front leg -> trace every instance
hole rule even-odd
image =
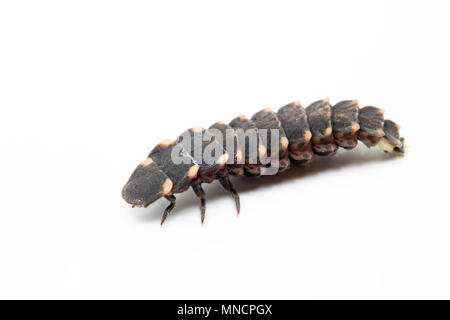
[[[172,210],[175,206],[176,201],[176,197],[173,195],[169,195],[164,197],[170,202],[169,206],[165,209],[164,213],[163,213],[160,225],[162,226],[167,217]]]
[[[229,192],[235,201],[235,202],[237,213],[239,216],[240,208],[240,199],[238,194],[230,180],[228,175],[227,175],[219,178],[219,181],[224,188]]]
[[[201,208],[201,221],[202,225],[204,223],[205,215],[205,193],[200,183],[198,183],[191,186],[195,194],[201,201],[200,210]]]

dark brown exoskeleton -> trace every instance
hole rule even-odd
[[[297,102],[291,103],[279,109],[276,113],[267,108],[258,112],[250,119],[243,116],[233,119],[228,125],[220,121],[206,129],[199,127],[190,128],[175,140],[164,140],[153,149],[145,160],[140,163],[131,176],[122,191],[123,198],[134,206],[146,207],[161,197],[165,197],[170,203],[163,213],[161,225],[174,207],[176,199],[174,194],[184,192],[191,186],[201,203],[201,223],[205,217],[205,194],[200,184],[217,180],[234,198],[238,214],[240,209],[239,196],[229,178],[230,175],[261,176],[270,168],[280,172],[286,171],[291,164],[306,165],[312,161],[314,154],[323,156],[334,155],[340,147],[347,149],[355,148],[359,139],[368,147],[377,145],[385,152],[404,153],[404,138],[400,137],[398,124],[390,120],[384,120],[383,110],[370,106],[359,108],[357,100],[342,101],[332,106],[326,98],[313,103],[305,109]],[[269,156],[277,159],[268,164],[261,159]],[[207,150],[212,161],[203,161]],[[255,144],[252,149],[251,135]]]

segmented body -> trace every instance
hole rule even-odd
[[[269,109],[260,110],[249,119],[244,116],[240,116],[232,120],[228,125],[222,122],[215,123],[207,129],[200,127],[191,128],[175,140],[166,140],[157,145],[136,169],[125,186],[122,193],[126,201],[134,205],[147,206],[160,197],[166,197],[171,203],[163,216],[162,223],[175,204],[174,194],[184,192],[191,186],[201,201],[202,223],[204,218],[205,208],[205,199],[201,184],[218,180],[234,197],[239,213],[239,198],[229,179],[229,175],[260,176],[267,166],[258,161],[254,163],[248,160],[258,159],[263,155],[273,155],[271,135],[263,136],[257,133],[263,129],[278,129],[279,144],[276,150],[279,161],[275,164],[278,172],[286,171],[292,164],[307,165],[313,160],[314,155],[326,156],[335,154],[339,147],[347,149],[355,148],[359,140],[369,147],[378,145],[386,152],[404,152],[404,139],[400,137],[398,125],[390,120],[384,120],[383,110],[372,106],[360,108],[355,100],[342,101],[332,106],[326,98],[315,102],[304,109],[298,102],[291,103],[274,112]],[[223,140],[214,139],[202,142],[201,148],[216,147],[223,151],[216,154],[215,162],[209,164],[202,162],[193,148],[184,148],[182,137],[208,134],[213,129],[223,132]],[[254,132],[258,139],[258,148],[252,151],[247,140],[234,133],[239,129]],[[175,147],[181,148],[184,161],[180,164],[173,163],[171,155]],[[226,148],[226,138],[234,141],[232,150]]]

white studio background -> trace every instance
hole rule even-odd
[[[450,277],[449,142],[450,6],[445,1],[4,1],[0,2],[0,298],[192,298],[209,299],[224,298],[450,298]],[[242,214],[236,218],[233,201],[216,183],[204,187],[208,195],[205,226],[200,225],[199,203],[191,190],[180,196],[177,206],[162,228],[158,224],[167,201],[163,199],[146,209],[133,209],[123,201],[119,192],[134,168],[160,140],[175,137],[189,127],[224,121],[268,107],[275,109],[297,99],[304,105],[328,96],[332,102],[358,98],[361,106],[372,104],[387,110],[384,116],[400,123],[409,148],[405,157],[391,159],[375,148],[339,152],[335,157],[320,159],[309,168],[295,168],[281,176],[233,180],[241,196]]]

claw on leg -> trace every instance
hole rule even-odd
[[[199,182],[198,184],[196,184],[192,185],[192,188],[195,194],[201,201],[200,210],[201,208],[201,221],[202,225],[204,223],[205,215],[205,193]]]
[[[164,197],[170,202],[169,206],[165,209],[164,213],[163,213],[160,225],[162,226],[167,217],[172,210],[175,206],[176,201],[176,197],[173,195],[169,195]]]
[[[224,176],[219,178],[219,181],[224,188],[229,192],[235,201],[235,202],[237,213],[239,216],[240,210],[240,199],[238,194],[234,187],[229,178],[229,176]]]

